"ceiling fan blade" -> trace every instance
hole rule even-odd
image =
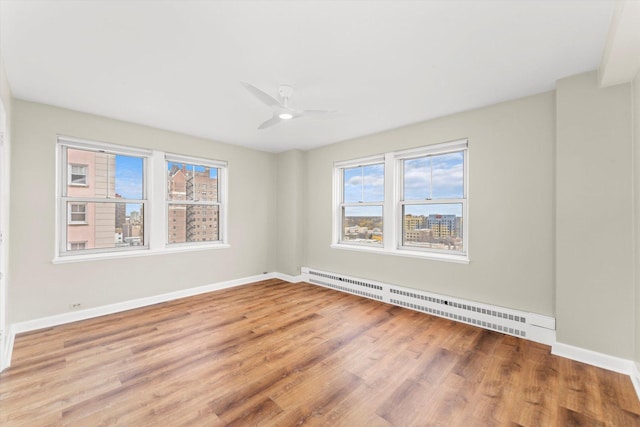
[[[335,110],[303,110],[300,114],[307,115],[326,114],[334,113],[338,112]]]
[[[264,122],[259,126],[258,127],[259,130],[267,128],[279,123],[279,122],[283,121],[276,115],[273,116],[273,117],[269,119]]]
[[[261,101],[267,105],[272,106],[282,106],[280,102],[276,99],[270,95],[250,84],[242,81],[243,86],[257,98]]]

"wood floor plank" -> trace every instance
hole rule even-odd
[[[557,426],[586,425],[613,427],[640,426],[640,405],[629,377],[551,355],[548,346],[317,286],[271,279],[251,284],[18,335],[15,342],[12,367],[0,374],[0,425],[9,427],[78,426],[287,426],[300,424],[334,426]]]

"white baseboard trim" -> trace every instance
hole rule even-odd
[[[623,374],[629,375],[633,382],[633,368],[635,364],[633,361],[574,346],[557,342],[552,347],[552,354],[598,367]]]
[[[3,338],[5,338],[4,342],[0,343],[1,346],[0,351],[2,351],[2,366],[0,366],[0,372],[9,367],[12,355],[14,341],[16,335],[10,332]]]
[[[633,385],[639,400],[640,400],[640,366],[637,362],[633,362],[635,363],[632,363],[632,372],[630,376]]]
[[[160,303],[219,290],[269,279],[276,278],[276,273],[267,273],[258,275],[190,288],[158,295],[131,300],[87,309],[64,313],[12,324],[10,329],[12,334],[17,334],[87,319],[147,306]]]
[[[286,274],[276,272],[275,274],[274,272],[275,278],[276,278],[292,283],[296,283],[305,281],[304,280],[304,276],[303,275],[293,276]]]

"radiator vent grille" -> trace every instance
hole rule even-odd
[[[301,271],[305,281],[310,283],[406,308],[510,335],[527,339],[549,345],[555,343],[555,319],[540,315],[479,302],[469,301],[459,298],[415,289],[411,289],[370,279],[363,279],[338,273],[302,267]]]
[[[382,291],[383,287],[380,285],[369,283],[364,281],[327,273],[310,270],[309,274],[324,278],[342,282],[350,284],[377,290]]]
[[[502,319],[525,323],[526,323],[526,317],[515,315],[468,304],[464,304],[445,299],[431,297],[426,295],[423,295],[391,288],[390,291],[392,294],[396,294],[412,298],[459,309],[491,316]]]
[[[398,300],[392,299],[389,301],[393,304],[402,306],[413,309],[458,321],[475,325],[486,329],[490,329],[501,332],[522,337],[526,337],[526,333],[525,331],[493,323],[484,321],[469,317],[455,314],[447,311],[434,309],[416,304]]]
[[[384,300],[382,296],[363,291],[349,287],[339,285],[311,278],[309,281],[312,283],[317,284],[328,287],[345,292],[354,294],[362,296],[381,301]]]

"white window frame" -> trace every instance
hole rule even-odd
[[[217,201],[198,201],[168,200],[168,181],[165,174],[164,180],[165,184],[164,193],[165,209],[164,207],[165,225],[164,235],[165,237],[165,247],[170,248],[209,247],[223,245],[227,245],[226,221],[227,217],[227,162],[223,161],[166,153],[164,156],[164,170],[166,175],[168,162],[180,163],[213,168],[217,169],[218,190]],[[169,243],[169,215],[168,213],[170,205],[192,205],[205,207],[210,206],[218,206],[218,240],[212,241],[183,242],[179,243]],[[194,187],[194,194],[198,191]]]
[[[384,230],[387,226],[385,218],[385,205],[384,200],[377,202],[366,202],[362,201],[356,202],[344,202],[344,171],[348,169],[373,165],[382,164],[384,170],[385,160],[384,156],[372,156],[370,157],[336,163],[334,169],[334,192],[336,195],[334,202],[335,221],[333,241],[340,244],[357,246],[369,248],[381,248],[384,244]],[[343,240],[343,233],[344,229],[343,218],[343,209],[350,207],[365,207],[368,206],[382,206],[382,212],[383,238],[383,243],[371,243]]]
[[[57,264],[100,260],[105,259],[155,255],[179,252],[230,248],[227,232],[228,216],[227,202],[228,170],[226,162],[183,156],[176,154],[168,154],[163,151],[142,149],[108,143],[90,141],[58,134],[56,150],[56,177],[55,186],[56,214],[55,245],[52,263]],[[113,248],[93,250],[86,250],[71,252],[66,248],[67,240],[66,229],[69,218],[66,211],[66,203],[70,198],[61,197],[69,179],[66,155],[64,147],[68,147],[89,150],[102,150],[110,153],[137,156],[145,158],[143,176],[144,200],[97,199],[101,202],[126,203],[143,203],[145,245],[122,248]],[[219,169],[220,180],[219,197],[221,207],[219,213],[219,241],[211,242],[196,242],[186,245],[167,245],[168,237],[168,218],[165,199],[167,185],[165,155],[175,159],[181,159],[198,164],[215,164]],[[91,198],[73,198],[74,200],[92,202]]]
[[[379,253],[409,257],[430,259],[462,263],[469,263],[469,195],[469,152],[467,138],[454,141],[429,145],[416,148],[345,161],[334,162],[333,185],[333,220],[331,248]],[[342,220],[343,176],[342,171],[346,168],[375,163],[379,163],[384,158],[385,192],[383,214],[383,245],[379,246],[356,244],[341,240]],[[436,199],[429,201],[403,201],[403,160],[447,153],[464,151],[464,199]],[[450,251],[403,245],[404,219],[402,214],[404,205],[419,204],[447,204],[450,203],[462,203],[462,211],[463,251]]]
[[[395,161],[397,166],[398,180],[398,186],[396,196],[396,201],[398,208],[398,218],[400,218],[398,233],[398,249],[404,251],[414,251],[437,254],[449,257],[459,258],[461,260],[468,260],[467,254],[468,250],[468,173],[467,169],[468,161],[468,144],[466,139],[459,141],[455,141],[399,152],[395,154]],[[453,153],[463,152],[463,194],[461,198],[448,198],[417,200],[403,200],[404,188],[404,172],[403,161],[408,160]],[[404,236],[404,217],[403,212],[405,206],[436,205],[441,205],[444,204],[458,204],[462,205],[462,231],[463,237],[462,241],[463,251],[452,251],[433,248],[428,248],[403,244]]]

